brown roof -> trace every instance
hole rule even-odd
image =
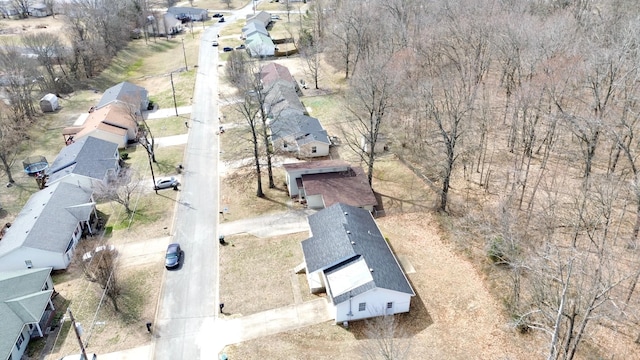
[[[349,165],[348,163],[342,160],[321,160],[317,161],[313,161],[283,164],[285,171],[295,170],[312,169],[318,169],[334,167],[348,167]]]
[[[75,135],[77,138],[82,137],[97,129],[114,133],[119,135],[123,135],[130,129],[135,129],[137,125],[128,108],[129,107],[116,103],[112,103],[96,110],[89,115],[82,126],[63,128],[63,135]]]
[[[270,63],[261,68],[261,79],[264,85],[268,86],[278,80],[282,80],[296,84],[295,81],[287,67],[276,63]]]
[[[370,205],[374,206],[378,204],[375,196],[361,167],[351,167],[349,171],[306,175],[302,175],[302,181],[306,196],[322,194],[326,208],[336,203],[342,203],[357,207],[361,207]]]

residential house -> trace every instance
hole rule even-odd
[[[247,18],[246,23],[247,25],[253,22],[255,22],[261,25],[266,28],[268,27],[272,20],[271,15],[270,13],[264,11],[260,11],[260,12],[254,15],[249,15]]]
[[[344,204],[339,203],[308,216],[311,237],[301,242],[303,252],[306,275],[311,292],[316,293],[325,291],[331,304],[336,323],[407,312],[409,311],[411,299],[415,294],[400,265],[369,211]]]
[[[330,141],[326,130],[323,128],[318,119],[293,111],[285,111],[268,123],[271,135],[271,141],[275,150],[278,151],[293,153],[298,157],[306,158],[327,156],[329,153]]]
[[[260,33],[266,36],[270,36],[265,26],[258,22],[251,22],[242,28],[242,38],[245,39],[251,35],[255,33]]]
[[[148,109],[149,101],[147,89],[125,81],[109,88],[105,91],[99,103],[95,108],[99,109],[115,101],[129,105],[132,110],[144,111]]]
[[[47,179],[46,185],[50,186],[58,182],[62,182],[91,189],[98,183],[106,184],[109,179],[116,177],[120,170],[119,160],[118,145],[114,143],[91,136],[87,136],[65,147],[61,150],[56,158],[46,171]]]
[[[266,92],[264,104],[265,108],[264,110],[267,115],[268,119],[273,120],[291,113],[296,113],[304,115],[308,115],[307,110],[300,100],[295,90],[288,84],[282,81],[278,81],[266,90]]]
[[[0,0],[0,14],[1,14],[3,18],[8,18],[15,19],[20,18],[20,13],[11,0]]]
[[[95,203],[92,197],[92,190],[63,182],[59,182],[32,195],[0,241],[0,271],[5,271],[34,268],[51,267],[55,270],[60,269],[66,269],[72,260],[75,248],[84,231],[93,232],[90,222],[95,216]]]
[[[108,104],[90,113],[83,124],[79,126],[74,126],[63,129],[63,134],[66,144],[76,142],[83,138],[90,136],[118,144],[118,148],[125,148],[130,143],[137,141],[138,127],[138,122],[141,117],[139,112],[133,112],[128,105],[116,101]]]
[[[53,13],[52,9],[48,6],[42,3],[34,3],[29,5],[29,12],[31,16],[36,17],[45,17],[53,15]]]
[[[274,56],[276,47],[273,41],[270,37],[259,32],[255,32],[246,37],[245,43],[251,57],[263,57]]]
[[[296,198],[305,202],[310,209],[320,209],[332,206],[338,202],[365,209],[373,213],[377,200],[368,182],[368,178],[361,167],[355,167],[341,160],[322,160],[284,164],[287,188],[291,198]]]
[[[167,13],[171,14],[176,18],[180,20],[184,20],[188,19],[191,21],[206,21],[208,18],[208,10],[206,9],[185,7],[171,7],[167,9]]]
[[[297,82],[291,74],[287,67],[274,62],[272,62],[262,67],[260,74],[261,82],[265,89],[269,89],[275,85],[276,83],[280,83],[290,85],[296,92],[300,97],[302,94],[301,90]]]
[[[46,329],[52,321],[55,311],[52,299],[55,293],[51,276],[51,268],[40,268],[38,269],[25,269],[13,271],[0,272],[0,317],[2,321],[0,328],[0,359],[22,359],[31,337],[43,337],[46,333]]]
[[[148,33],[154,36],[166,36],[173,35],[181,33],[184,29],[183,25],[181,21],[177,19],[171,14],[166,13],[156,18],[153,16],[148,16],[147,29]]]
[[[376,141],[374,145],[374,154],[380,154],[388,150],[388,141],[386,135],[382,133],[378,133],[376,137]],[[366,153],[371,153],[371,146],[372,141],[370,140],[368,135],[362,135],[360,139],[360,146],[362,150]]]

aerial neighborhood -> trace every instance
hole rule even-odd
[[[0,1],[0,352],[0,360],[197,359],[543,359],[556,360],[640,358],[640,311],[638,238],[640,234],[640,102],[639,8],[633,0],[593,1],[306,0],[96,1],[82,0]]]

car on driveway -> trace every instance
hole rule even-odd
[[[163,178],[159,178],[156,182],[155,190],[174,188],[178,186],[179,185],[179,181],[174,177],[165,177]]]
[[[225,52],[229,52],[235,50],[231,47],[227,47],[229,46],[223,48],[224,53]]]
[[[217,13],[212,16],[214,18],[218,18],[223,17],[223,15],[219,13]]]
[[[169,269],[178,267],[182,258],[182,253],[180,245],[177,243],[169,244],[166,252],[165,263],[165,268]]]
[[[104,251],[115,252],[116,251],[114,245],[103,245],[97,247],[93,250],[84,254],[83,253],[82,260],[85,261],[90,261],[94,256],[102,251]]]
[[[212,46],[216,47],[220,44],[217,43],[219,42],[215,40],[212,42]]]
[[[220,23],[224,23],[225,22],[225,18],[224,17],[220,17],[219,22]]]

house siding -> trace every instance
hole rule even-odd
[[[303,177],[302,175],[312,174],[329,173],[334,172],[347,171],[351,166],[347,164],[343,166],[338,166],[323,168],[306,169],[294,170],[287,172],[286,181],[290,196],[291,197],[297,196],[300,192],[295,179]]]
[[[377,288],[354,297],[349,300],[335,305],[335,319],[336,323],[341,323],[345,321],[351,321],[386,315],[390,315],[407,312],[409,311],[411,295],[381,288]],[[359,303],[365,303],[367,308],[363,311],[359,311]],[[393,303],[392,309],[387,309],[387,303]],[[352,316],[348,315],[351,311]]]
[[[311,142],[301,146],[299,149],[298,154],[302,157],[310,158],[315,157],[321,157],[329,155],[329,144],[318,142]],[[311,151],[314,146],[316,148],[316,152]]]

